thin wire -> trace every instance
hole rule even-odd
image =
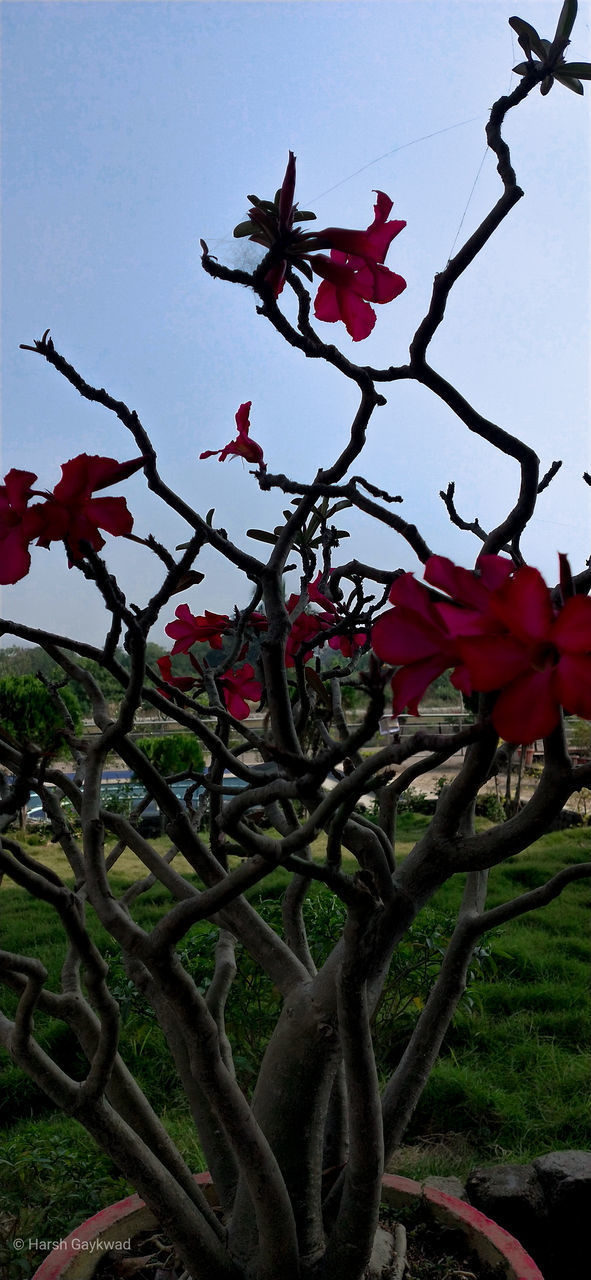
[[[477,172],[463,212],[460,221],[451,249],[448,256],[448,264],[451,259],[454,249],[460,235],[461,230],[479,178],[488,153],[488,146],[486,146]]]
[[[400,151],[418,143],[479,120],[479,115],[470,118],[430,133],[421,136],[403,144],[398,145],[387,152],[375,158],[324,191],[310,198],[310,202],[314,202],[337,189],[372,166]]]
[[[455,246],[457,242],[468,210],[486,158],[489,150],[488,144],[485,149],[465,207],[447,260],[448,264],[451,259]],[[512,61],[515,61],[515,49],[513,33],[511,30],[512,57]],[[509,93],[512,79],[514,73],[511,71],[506,92]]]
[[[318,195],[310,197],[305,200],[306,205],[314,203],[331,193],[374,165],[400,151],[427,140],[479,120],[482,118],[476,115],[470,118],[411,140],[403,144],[399,144],[388,152],[375,158]],[[222,238],[207,237],[208,241],[217,247],[232,240],[232,232],[227,232]]]

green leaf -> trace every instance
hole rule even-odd
[[[561,66],[558,74],[578,77],[580,79],[587,80],[591,79],[591,63],[585,62],[569,62]]]
[[[234,229],[233,236],[239,238],[249,236],[258,230],[254,223],[249,220],[239,223]]]
[[[300,260],[293,263],[293,266],[304,275],[311,281],[313,281],[314,277],[312,269],[307,262]]]
[[[277,538],[276,534],[264,530],[256,529],[249,529],[247,532],[247,536],[256,540],[270,544],[275,545]]]
[[[567,76],[560,73],[554,73],[556,81],[580,95],[584,95],[584,87],[580,80],[574,77]]]
[[[310,211],[302,211],[298,210],[294,217],[294,222],[306,221],[311,220],[316,220],[317,215]]]
[[[258,207],[264,203],[255,195],[249,194],[246,199],[252,204]]]
[[[260,207],[269,212],[276,213],[276,203],[266,200],[260,200],[259,203]]]
[[[327,691],[322,681],[315,670],[311,667],[305,666],[305,677],[306,681],[325,705],[330,708],[331,702]]]
[[[341,510],[352,507],[353,503],[348,499],[343,499],[338,502],[326,513],[328,518],[332,518],[337,513]]]
[[[569,38],[576,18],[578,6],[577,0],[565,0],[558,20],[555,34],[555,38]]]
[[[183,592],[189,589],[191,586],[200,584],[204,579],[205,575],[199,571],[191,570],[184,574],[177,586],[176,593]]]
[[[513,30],[518,34],[519,43],[528,56],[531,47],[538,56],[544,62],[546,58],[546,51],[543,42],[535,28],[530,24],[524,20],[517,17],[511,17],[508,21]]]
[[[525,61],[513,67],[513,72],[517,74],[522,76],[528,73],[532,66],[539,65],[531,61]]]
[[[215,512],[215,508],[211,508],[208,512],[205,518],[206,524],[210,527],[212,526],[213,518]]]

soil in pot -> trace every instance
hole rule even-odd
[[[503,1280],[503,1268],[492,1268],[482,1263],[469,1248],[462,1233],[433,1223],[420,1208],[392,1210],[384,1206],[382,1225],[390,1231],[397,1221],[405,1226],[407,1240],[406,1266],[402,1280]],[[182,1280],[187,1276],[168,1241],[155,1230],[141,1232],[132,1238],[130,1250],[123,1257],[119,1254],[102,1258],[95,1272],[95,1280],[170,1280]]]

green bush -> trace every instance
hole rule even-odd
[[[57,751],[63,741],[62,731],[65,717],[47,689],[35,675],[18,675],[0,678],[0,722],[2,728],[20,740],[29,739],[45,750]],[[64,687],[59,690],[59,694],[73,722],[75,731],[79,733],[81,726],[81,709],[78,699],[70,688]]]
[[[373,1031],[379,1073],[385,1075],[399,1057],[426,1000],[442,960],[453,926],[452,917],[437,910],[426,910],[394,952],[382,997],[374,1019]],[[255,1083],[264,1050],[276,1023],[280,1002],[279,992],[242,947],[236,947],[237,978],[231,988],[225,1012],[226,1030],[233,1048],[236,1069],[241,1085],[248,1090]],[[122,1052],[127,1061],[132,1054],[134,1071],[142,1068],[139,1060],[147,1044],[150,1048],[149,1058],[160,1063],[155,1087],[162,1085],[167,1098],[176,1084],[162,1064],[168,1053],[151,1008],[128,978],[119,959],[109,956],[109,986],[120,1004],[123,1024]],[[342,902],[322,889],[310,892],[303,909],[310,950],[317,967],[321,966],[341,935],[347,910]],[[210,926],[200,926],[191,932],[179,954],[201,993],[205,993],[213,976],[217,931]],[[490,948],[483,943],[475,949],[462,1008],[470,1015],[476,1004],[475,982],[493,968]],[[257,911],[276,933],[282,934],[281,897],[267,897],[257,901]]]
[[[138,739],[137,745],[160,772],[166,776],[170,776],[190,769],[201,771],[205,765],[202,751],[199,741],[193,736],[189,734],[167,734],[159,737],[154,736]]]

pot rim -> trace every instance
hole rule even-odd
[[[467,1238],[482,1262],[492,1265],[505,1265],[507,1273],[506,1280],[544,1280],[539,1268],[520,1243],[503,1228],[468,1203],[437,1189],[400,1175],[384,1174],[382,1181],[385,1202],[394,1207],[413,1204],[419,1199],[434,1219],[443,1225],[460,1229]],[[31,1280],[68,1280],[84,1275],[80,1269],[73,1270],[76,1260],[90,1253],[88,1246],[92,1240],[124,1241],[129,1233],[125,1225],[131,1217],[145,1211],[147,1227],[155,1221],[137,1192],[99,1211],[73,1231],[45,1258]],[[195,1174],[195,1181],[205,1188],[213,1185],[209,1172]],[[133,1233],[142,1228],[134,1222]]]

